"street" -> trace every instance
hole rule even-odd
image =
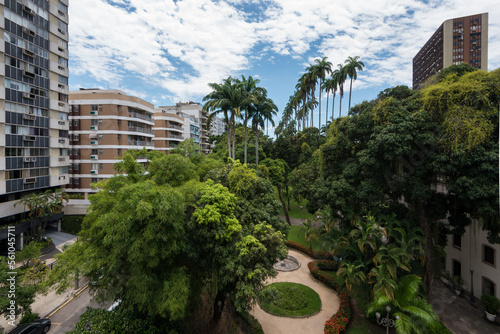
[[[80,315],[85,312],[85,311],[88,306],[95,308],[103,308],[107,309],[110,305],[100,305],[95,302],[91,302],[91,297],[89,293],[88,287],[77,296],[65,304],[59,309],[57,311],[53,311],[49,318],[52,323],[49,333],[54,334],[62,334],[70,330],[74,329],[74,326],[79,320]]]

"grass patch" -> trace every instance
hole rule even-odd
[[[304,237],[304,233],[303,231],[299,231],[300,226],[291,225],[288,234],[288,240],[297,242],[305,246],[305,247],[309,247],[310,245],[306,243]],[[312,245],[312,249],[317,251],[321,251],[326,250],[315,240],[311,241]]]
[[[76,234],[80,232],[82,223],[85,216],[81,215],[65,215],[62,217],[61,230],[64,232],[72,234]]]
[[[318,294],[310,288],[304,285],[295,283],[283,282],[269,284],[261,290],[260,297],[260,304],[263,309],[274,314],[284,316],[306,316],[318,312],[321,308],[321,300]]]
[[[290,209],[288,212],[290,217],[304,219],[312,219],[316,217],[314,215],[309,213],[306,208],[307,201],[303,199],[300,203],[290,198]],[[282,207],[281,205],[279,214],[284,216],[284,211]],[[279,198],[277,190],[275,188],[275,195],[277,200],[279,201]],[[286,205],[287,201],[285,193],[284,192],[283,195]]]

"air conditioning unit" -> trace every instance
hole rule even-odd
[[[61,125],[65,125],[65,121],[58,121],[58,124]]]
[[[23,70],[23,75],[30,78],[35,78],[35,74],[29,71]]]
[[[23,92],[23,97],[29,99],[34,99],[35,97],[34,95],[27,92]]]
[[[98,112],[96,110],[92,110],[91,112],[90,110],[90,115],[98,115]]]
[[[28,178],[24,179],[24,184],[31,184],[36,182],[36,178]]]
[[[58,143],[63,144],[66,142],[65,139],[60,139],[59,138]]]
[[[98,160],[98,156],[96,155],[91,155],[90,158],[92,160]]]
[[[98,126],[90,126],[90,130],[98,130]]]
[[[98,141],[96,140],[91,140],[90,143],[92,145],[97,145],[98,143]]]
[[[91,169],[90,174],[98,174],[97,170],[92,170]]]
[[[23,11],[31,15],[33,15],[32,9],[28,7],[25,5],[23,5]]]
[[[61,162],[66,160],[66,158],[64,157],[59,157],[58,160],[59,161]]]
[[[26,141],[35,141],[36,139],[36,137],[34,136],[25,136],[27,135],[23,136],[23,140]]]
[[[36,120],[36,116],[34,115],[27,114],[23,114],[23,119],[29,120],[33,121]]]
[[[28,35],[32,37],[36,36],[35,35],[35,32],[32,30],[25,27],[23,27],[23,32]]]
[[[33,161],[31,157],[24,157],[23,161],[26,163],[33,162],[37,161],[36,160],[36,157],[35,160],[34,159]]]
[[[24,54],[30,57],[35,57],[35,53],[32,51],[27,49],[23,49],[23,54]]]

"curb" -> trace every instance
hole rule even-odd
[[[65,306],[71,301],[77,297],[80,296],[78,295],[90,286],[88,284],[82,288],[75,293],[72,297],[65,301],[61,304],[55,308],[46,315],[40,318],[49,318]]]

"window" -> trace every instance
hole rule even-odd
[[[59,80],[59,83],[67,85],[68,83],[68,78],[64,76],[59,75],[58,82]]]
[[[60,32],[63,33],[68,31],[68,25],[64,22],[62,20],[58,20],[58,27]]]
[[[98,110],[102,112],[103,108],[103,105],[101,104],[99,105],[98,106]]]
[[[66,130],[59,130],[59,137],[62,138],[68,138],[69,136],[69,132]]]
[[[96,163],[92,163],[91,166],[91,170],[97,170],[98,168],[98,164]]]
[[[57,117],[61,120],[68,120],[68,114],[63,112],[59,112],[59,117]]]
[[[98,125],[101,126],[103,126],[103,119],[99,119],[98,121]]]
[[[98,122],[98,120],[96,119],[91,119],[91,126],[97,126]]]
[[[68,12],[68,6],[67,6],[59,0],[58,4],[58,8],[62,13],[67,14]]]
[[[59,39],[58,42],[58,47],[59,51],[63,52],[68,49],[68,42],[63,40],[64,39]]]
[[[453,234],[453,246],[459,249],[461,249],[461,236],[458,234]]]
[[[59,170],[59,174],[68,174],[69,172],[69,167],[67,166],[63,166],[65,167],[60,167]]]
[[[99,155],[103,155],[103,149],[99,149]]]
[[[461,262],[457,260],[453,259],[452,260],[452,276],[461,276]]]
[[[487,278],[483,276],[482,279],[482,294],[492,295],[495,296],[496,294],[496,284]]]
[[[68,59],[64,58],[60,56],[58,56],[58,64],[62,66],[67,67],[68,65]]]
[[[495,249],[487,245],[483,245],[482,259],[484,263],[485,263],[494,267],[495,267]]]
[[[69,155],[68,150],[68,148],[60,148],[59,151],[59,155],[62,156],[67,156]]]
[[[58,93],[58,100],[62,102],[68,102],[68,95],[60,93]]]
[[[103,135],[101,134],[99,134],[99,141],[102,141],[103,139]]]
[[[98,153],[98,149],[91,149],[91,155],[97,155]]]
[[[103,163],[99,163],[99,170],[103,170]]]
[[[10,170],[12,171],[8,171],[7,179],[18,179],[22,178],[22,171],[20,170]]]

